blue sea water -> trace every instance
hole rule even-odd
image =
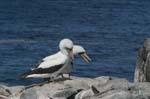
[[[87,77],[108,76],[114,76],[126,78],[132,82],[134,73],[138,48],[142,45],[146,37],[149,37],[150,33],[150,0],[0,0],[0,83],[4,83],[10,85],[25,84],[29,84],[34,83],[40,81],[36,79],[18,80],[19,76],[31,68],[35,67],[39,60],[46,56],[54,53],[58,51],[58,45],[59,41],[63,38],[68,38],[72,39],[74,43],[84,46],[87,52],[92,59],[92,63],[89,64],[85,63],[78,55],[74,62],[75,66],[72,75]]]

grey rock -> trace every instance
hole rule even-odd
[[[15,95],[19,93],[24,90],[25,86],[13,86],[8,88],[12,95]]]
[[[26,90],[21,94],[20,99],[38,99],[38,96],[37,91],[33,88]]]
[[[134,99],[131,93],[130,93],[126,91],[118,90],[111,90],[107,92],[98,96],[96,96],[100,99]]]
[[[0,95],[0,99],[10,99],[10,98],[6,96]]]
[[[143,82],[139,83],[132,83],[123,78],[112,77],[106,76],[101,76],[103,77],[92,78],[72,77],[72,80],[69,80],[54,82],[47,83],[43,85],[39,86],[38,84],[34,86],[30,87],[20,86],[14,86],[10,87],[4,86],[0,87],[0,93],[1,91],[0,97],[11,99],[55,99],[75,99],[75,95],[76,97],[78,95],[80,99],[149,99],[150,95],[150,83]],[[94,91],[92,90],[91,89],[94,84]],[[6,90],[6,89],[10,91],[8,93]]]
[[[150,99],[148,96],[141,95],[137,95],[139,96],[134,97],[134,99]]]
[[[0,95],[7,96],[11,95],[11,93],[8,88],[7,86],[2,86],[1,84],[0,89]]]
[[[73,80],[68,80],[64,81],[64,85],[70,87],[74,89],[87,89],[91,87],[89,86],[93,81],[94,83],[94,80],[89,78],[85,78],[85,79],[77,77],[73,77]]]
[[[128,91],[128,90],[132,84],[125,79],[119,78],[113,78],[109,80],[108,79],[106,83],[100,84],[97,86],[97,88],[100,92],[101,93],[106,93],[112,90],[119,90]]]
[[[63,82],[56,82],[58,83],[54,82],[56,83],[51,83],[45,84],[42,86],[38,86],[32,87],[37,90],[38,97],[39,96],[43,96],[44,97],[48,96],[54,98],[54,99],[57,98],[61,98],[69,96],[69,95],[75,91],[77,90],[75,89],[73,89],[73,88],[69,86],[65,86]]]
[[[87,89],[89,90],[84,90],[80,92],[77,94],[76,93],[75,99],[87,99],[91,97],[92,96],[94,96],[94,93],[92,89]]]
[[[146,82],[150,82],[150,52],[148,52],[147,57],[147,59],[145,65],[145,76]]]
[[[130,88],[130,92],[132,93],[136,96],[145,96],[150,97],[150,83],[145,83],[147,82],[143,83],[134,83]]]
[[[108,96],[103,97],[103,99],[133,99],[133,97],[130,93],[126,92],[117,92],[115,93],[114,93]]]
[[[147,39],[146,39],[143,45],[144,46],[140,48],[138,54],[136,66],[134,78],[134,82],[150,82],[150,38],[149,38]]]
[[[137,61],[136,65],[134,78],[134,82],[145,82],[146,81],[145,72],[145,65],[146,57],[145,59],[146,54],[145,56],[146,53],[144,48],[142,48],[144,47],[140,48],[139,53],[138,51]]]
[[[63,90],[59,91],[61,92],[57,92],[57,93],[52,96],[54,97],[64,97],[62,98],[68,97],[75,93],[77,93],[77,91],[72,89],[67,89]]]

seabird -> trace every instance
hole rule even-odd
[[[57,62],[61,60],[63,61],[61,57],[62,56],[62,52],[61,51],[57,52],[57,53],[46,57],[42,59],[42,60],[37,67],[30,70],[33,71],[33,69],[35,73],[35,70],[38,70],[35,68],[45,68],[50,67],[48,68],[52,67],[51,70],[52,71],[54,71],[55,68],[56,70],[60,68],[59,67],[58,65],[53,65],[54,63],[57,64]],[[91,60],[87,54],[86,50],[81,46],[79,45],[74,45],[73,48],[73,55],[77,55],[78,53],[88,64]],[[63,77],[63,74],[69,74],[72,70],[73,66],[73,62],[71,61],[72,62],[67,62],[69,63],[65,65],[67,65],[64,69],[65,72],[60,75]],[[46,81],[48,77],[49,79],[49,76],[43,72],[43,74],[37,75],[38,74],[31,75],[27,77],[24,78],[28,78],[31,77],[34,78],[45,78]],[[45,71],[42,69],[41,71],[42,73],[42,70]],[[50,65],[47,65],[48,64]],[[70,75],[69,76],[70,78]]]
[[[82,46],[78,45],[74,45],[73,48],[73,54],[75,55],[79,54],[88,64],[91,60],[92,59],[88,56],[86,51]]]
[[[37,78],[50,78],[54,80],[55,77],[57,77],[62,74],[68,73],[68,69],[65,68],[68,68],[68,64],[71,64],[74,58],[73,52],[72,48],[73,50],[73,42],[69,39],[64,39],[60,41],[59,46],[60,51],[55,55],[55,58],[48,61],[45,61],[41,63],[38,67],[39,68],[36,68],[27,72],[22,75],[22,78],[32,78],[30,77]]]
[[[78,45],[74,45],[73,48],[73,52],[74,56],[76,55],[80,55],[88,64],[91,60],[89,56],[88,56],[86,51],[82,46]],[[54,59],[54,60],[57,59],[58,55],[59,57],[60,52],[57,53],[53,55],[48,56],[42,59],[43,63],[44,62],[50,61]],[[73,62],[69,63],[68,63],[67,67],[65,69],[67,70],[66,74],[69,74],[69,78],[70,76],[70,72],[72,71],[73,67]],[[63,73],[61,76],[63,77]],[[37,66],[39,67],[42,65]],[[64,74],[65,74],[65,73],[64,72]]]
[[[87,54],[86,50],[81,46],[79,45],[74,45],[73,48],[73,54],[75,55],[79,54],[88,64],[91,60]],[[50,60],[55,59],[59,56],[60,52],[57,53],[49,56],[48,56],[42,59],[42,62]],[[41,63],[40,62],[40,64],[41,64]]]

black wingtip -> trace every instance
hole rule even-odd
[[[41,68],[37,69],[35,69],[31,70],[31,69],[24,73],[20,76],[20,79],[26,79],[26,78],[28,75],[32,74],[36,73],[35,74],[39,71],[41,71]]]
[[[94,94],[96,94],[101,93],[96,89],[97,88],[92,85],[91,88],[93,90]]]
[[[20,74],[19,80],[24,80],[26,78],[26,74],[25,73],[21,75]]]
[[[21,74],[19,79],[22,80],[26,79],[26,77],[30,74],[31,70],[30,70],[26,72],[22,74]]]

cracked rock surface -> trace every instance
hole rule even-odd
[[[42,85],[34,85],[30,87],[26,86],[12,86],[10,87],[1,85],[0,88],[0,99],[150,99],[150,83],[145,83],[147,82],[141,83],[143,82],[137,83],[133,83],[128,81],[128,80],[121,78],[106,76],[100,76],[102,77],[92,78],[74,77],[70,77],[73,79],[69,80],[61,80],[59,81],[46,83]]]

